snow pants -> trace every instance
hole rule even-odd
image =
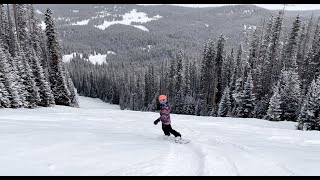
[[[173,129],[172,128],[170,124],[167,125],[162,123],[162,129],[165,135],[170,136],[170,134],[172,134],[176,137],[180,136],[181,138],[181,134]]]

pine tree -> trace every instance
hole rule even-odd
[[[255,98],[254,94],[253,93],[253,87],[254,89],[251,72],[249,72],[247,76],[243,91],[241,93],[239,98],[237,110],[236,109],[237,115],[238,117],[247,118],[252,118],[254,114]]]
[[[183,78],[184,76],[183,81],[183,88],[184,86],[183,96],[190,96],[192,95],[191,84],[191,73],[190,75],[191,62],[188,62],[186,59],[184,73]]]
[[[182,60],[183,62],[182,56],[182,52],[180,51],[177,56],[177,63],[175,87],[176,96],[175,97],[175,102],[176,102],[174,110],[175,113],[179,114],[183,113],[183,86],[182,88],[183,82],[183,73]]]
[[[279,13],[274,22],[274,24],[272,28],[272,34],[268,51],[267,58],[265,64],[266,68],[268,72],[264,74],[265,80],[264,84],[266,88],[267,93],[270,97],[271,93],[271,89],[268,87],[271,87],[273,83],[277,81],[278,79],[279,72],[277,67],[281,66],[281,64],[279,64],[280,54],[280,37],[282,29],[283,17],[283,11],[279,11]]]
[[[285,53],[284,56],[284,61],[285,67],[286,69],[295,68],[291,65],[294,65],[297,57],[296,58],[297,52],[298,38],[300,27],[301,20],[300,19],[299,15],[298,15],[293,23],[293,25],[291,33],[288,40],[288,44],[286,47]]]
[[[249,60],[248,58],[249,65],[251,69],[255,69],[256,67],[253,65],[258,64],[256,63],[259,57],[258,58],[259,49],[260,41],[259,43],[260,39],[259,36],[261,32],[260,33],[260,29],[259,27],[255,29],[253,34],[253,38],[250,44],[249,55]]]
[[[205,105],[203,109],[203,114],[206,116],[210,116],[214,113],[216,112],[215,101],[215,97],[217,93],[217,89],[214,89],[217,87],[218,83],[218,79],[215,78],[215,62],[216,54],[215,47],[213,41],[210,41],[208,45],[208,50],[206,54],[206,59],[205,65],[207,68],[207,72],[205,72],[206,77],[207,76],[206,81],[202,82],[208,86],[204,88],[206,97],[204,103],[205,101]]]
[[[45,15],[46,32],[47,40],[48,54],[48,58],[50,63],[50,77],[51,89],[54,95],[55,99],[55,103],[58,105],[63,105],[70,106],[71,104],[70,92],[67,86],[67,82],[65,77],[63,75],[62,58],[62,54],[60,46],[58,41],[57,38],[55,27],[52,17],[52,11],[48,8],[47,11]]]
[[[158,96],[156,95],[155,94],[152,98],[152,100],[148,107],[148,110],[154,112],[157,108],[157,100]]]
[[[4,82],[3,74],[0,71],[0,108],[4,107],[6,108],[10,107],[9,93],[7,91],[5,87],[3,82]]]
[[[30,37],[28,31],[27,24],[27,20],[26,18],[27,14],[26,9],[26,5],[24,4],[16,4],[14,9],[16,13],[17,37],[18,35],[19,45],[20,56],[22,59],[22,64],[25,69],[25,70],[21,72],[26,74],[23,75],[25,79],[24,78],[24,84],[25,88],[28,92],[26,96],[27,105],[25,106],[32,108],[36,107],[36,105],[40,102],[40,98],[39,89],[36,85],[35,78],[33,75],[32,69],[33,65],[33,61],[34,57],[32,55],[30,43]]]
[[[8,66],[7,58],[4,53],[2,49],[2,44],[0,44],[0,109],[1,107],[5,107],[7,108],[11,106],[10,101],[10,94],[9,94],[7,89],[5,85],[6,84],[8,83],[8,71],[6,71]]]
[[[303,91],[304,95],[307,91],[307,89],[311,82],[316,76],[318,69],[320,66],[319,60],[319,56],[316,54],[319,54],[320,44],[320,18],[319,16],[317,23],[316,29],[315,30],[311,48],[309,50],[306,58],[303,64],[305,69],[303,79],[302,81],[304,82]]]
[[[305,65],[303,65],[306,48],[307,42],[308,41],[307,39],[306,24],[303,24],[300,32],[298,45],[297,54],[297,59],[296,61],[299,69],[298,70],[299,75],[303,78],[303,70],[304,72],[303,66]]]
[[[269,105],[269,107],[265,119],[272,121],[281,121],[282,111],[280,107],[282,103],[281,98],[282,100],[280,93],[280,82],[278,82],[276,86],[275,86],[273,91],[273,95],[270,100]]]
[[[40,90],[40,99],[41,99],[38,105],[45,106],[49,106],[54,104],[54,97],[52,96],[52,92],[47,78],[46,78],[44,70],[41,64],[45,60],[40,60],[45,57],[44,56],[41,48],[40,43],[41,42],[39,33],[41,32],[41,28],[37,25],[38,21],[35,17],[34,13],[34,9],[33,5],[29,5],[30,13],[30,17],[29,19],[31,36],[30,41],[31,39],[31,47],[33,48],[31,54],[31,61],[33,72],[36,82],[36,83]]]
[[[120,93],[120,97],[119,104],[121,110],[124,110],[125,108],[125,93],[123,89],[122,89]]]
[[[234,67],[234,51],[232,47],[230,54],[227,55],[227,58],[224,59],[222,67],[222,73],[221,71],[222,75],[221,74],[222,81],[222,89],[223,89],[230,84],[232,77],[232,75]]]
[[[219,103],[221,100],[222,95],[223,91],[222,86],[222,64],[224,60],[224,55],[223,57],[224,49],[225,37],[221,34],[217,43],[217,51],[215,59],[213,68],[214,72],[213,77],[214,77],[214,81],[213,92],[214,90],[213,99],[213,109],[214,109],[213,113],[216,114],[218,110]]]
[[[290,70],[282,72],[280,85],[282,84],[281,92],[282,102],[281,109],[283,110],[282,119],[283,120],[296,121],[300,110],[301,97],[300,82],[298,73],[295,70],[291,69]]]
[[[70,106],[79,108],[80,106],[79,104],[77,92],[74,86],[74,84],[71,78],[69,73],[64,64],[62,64],[64,75],[64,76],[66,79],[67,87],[70,93],[70,97],[69,95],[71,101]],[[41,79],[43,79],[43,85],[39,86],[42,87],[44,87],[43,88],[42,92],[45,94],[44,97],[45,98],[44,102],[48,103],[45,105],[50,106],[54,105],[54,98],[52,92],[49,87],[49,83],[45,81],[44,73],[41,73]],[[40,67],[40,64],[39,65]]]
[[[27,60],[23,60],[23,66],[25,69],[24,73],[25,73],[24,79],[23,84],[24,82],[25,89],[27,92],[25,98],[26,96],[26,101],[27,103],[25,107],[31,108],[35,108],[40,99],[40,97],[38,91],[38,87],[36,86],[36,82],[34,81],[31,68],[28,63]],[[25,53],[21,52],[21,57],[24,59],[26,59]]]
[[[170,63],[170,67],[168,79],[169,80],[167,90],[168,88],[168,99],[172,100],[171,101],[172,106],[174,106],[175,103],[174,102],[175,97],[174,97],[176,93],[175,90],[175,86],[176,82],[175,84],[176,68],[176,63],[175,59],[171,59]]]
[[[5,11],[4,5],[2,4],[0,4],[0,38],[2,41],[2,45],[4,48],[4,49],[8,50],[9,48],[9,42],[8,40],[9,36],[8,31],[9,33],[8,29],[9,31],[9,25],[6,12]]]
[[[3,74],[5,88],[6,88],[9,94],[8,98],[9,98],[11,105],[12,109],[13,108],[21,107],[22,105],[18,91],[19,86],[15,77],[15,76],[17,72],[16,71],[9,62],[10,61],[14,59],[12,57],[11,59],[9,52],[3,48],[2,49],[2,45],[0,42],[0,70]]]
[[[313,15],[312,15],[309,21],[307,28],[306,29],[304,25],[301,31],[299,46],[298,52],[297,55],[297,60],[298,68],[299,68],[298,72],[301,78],[302,86],[302,94],[304,95],[306,94],[308,81],[307,79],[309,62],[307,58],[307,52],[309,48],[309,43],[311,30],[313,23]]]
[[[243,60],[242,58],[242,54],[243,48],[242,50],[242,45],[240,42],[240,44],[237,55],[235,67],[235,79],[239,79],[238,78],[242,77],[243,72],[242,67]]]
[[[12,59],[14,63],[15,65],[16,63],[16,71],[17,73],[15,79],[17,83],[18,87],[17,89],[19,96],[19,97],[21,101],[21,106],[26,107],[27,107],[27,104],[26,99],[27,93],[25,84],[25,80],[27,75],[26,74],[26,70],[23,63],[23,55],[24,55],[22,51],[20,49],[18,44],[18,47],[19,51],[17,52],[15,57],[13,58]]]
[[[200,79],[200,83],[198,99],[199,99],[198,105],[199,111],[200,109],[199,115],[203,116],[207,116],[212,110],[213,96],[213,89],[212,91],[214,81],[213,72],[214,59],[215,55],[214,44],[211,40],[209,43],[205,45],[204,53],[203,54],[203,58],[201,66]]]
[[[306,71],[308,67],[307,66],[306,61],[306,57],[309,46],[310,36],[311,31],[313,24],[313,13],[309,21],[307,28],[303,27],[305,28],[301,30],[300,40],[299,49],[297,56],[297,61],[299,69],[299,73],[301,77],[302,83],[303,81],[302,85],[303,91],[307,89],[304,86],[306,78],[305,77],[307,73]],[[306,94],[304,91],[303,94]]]
[[[9,30],[8,34],[9,36],[7,40],[8,40],[9,48],[9,52],[13,58],[14,56],[15,58],[17,49],[16,45],[17,41],[15,34],[14,36],[14,31],[13,22],[10,11],[9,4],[7,4],[7,9],[8,25],[8,32]]]
[[[223,117],[230,116],[231,114],[231,107],[230,96],[230,92],[229,87],[226,87],[224,90],[223,95],[219,104],[218,115],[219,117]]]
[[[233,107],[232,114],[237,116],[237,108],[240,106],[242,93],[242,84],[243,80],[241,76],[240,78],[237,79],[234,86],[232,87],[234,87],[232,93],[232,99],[234,99],[230,102],[234,104]]]
[[[309,90],[298,118],[298,129],[303,130],[312,130],[320,126],[319,122],[320,110],[320,76],[316,79],[314,79],[310,85]]]
[[[272,33],[272,29],[274,22],[275,19],[272,15],[269,21],[268,21],[266,30],[263,37],[263,40],[260,47],[259,53],[259,57],[258,64],[260,64],[261,70],[261,84],[263,85],[262,90],[263,90],[259,96],[258,94],[258,98],[267,94],[268,94],[270,86],[266,86],[265,83],[269,80],[266,78],[268,73],[270,73],[269,68],[270,64],[268,58],[269,50],[268,52],[271,41]],[[260,86],[256,86],[257,88]]]

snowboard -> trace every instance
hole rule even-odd
[[[175,137],[170,137],[172,136],[165,138],[162,137],[163,139],[164,140],[179,144],[186,144],[190,142],[191,142],[191,140],[182,138],[181,140],[177,142],[175,141]]]
[[[180,144],[186,144],[190,142],[192,142],[188,139],[181,139],[181,140],[177,142],[175,141],[173,142]]]

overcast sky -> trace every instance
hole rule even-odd
[[[286,8],[284,9],[289,10],[311,10],[320,9],[320,4],[287,4]],[[168,5],[172,5],[188,7],[216,7],[228,5],[236,5],[234,4],[166,4]],[[283,9],[283,4],[252,4],[263,8],[274,10]],[[160,5],[158,4],[139,4],[142,5]]]

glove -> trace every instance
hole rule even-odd
[[[159,119],[158,119],[154,121],[154,124],[157,125],[157,123],[161,120]]]

